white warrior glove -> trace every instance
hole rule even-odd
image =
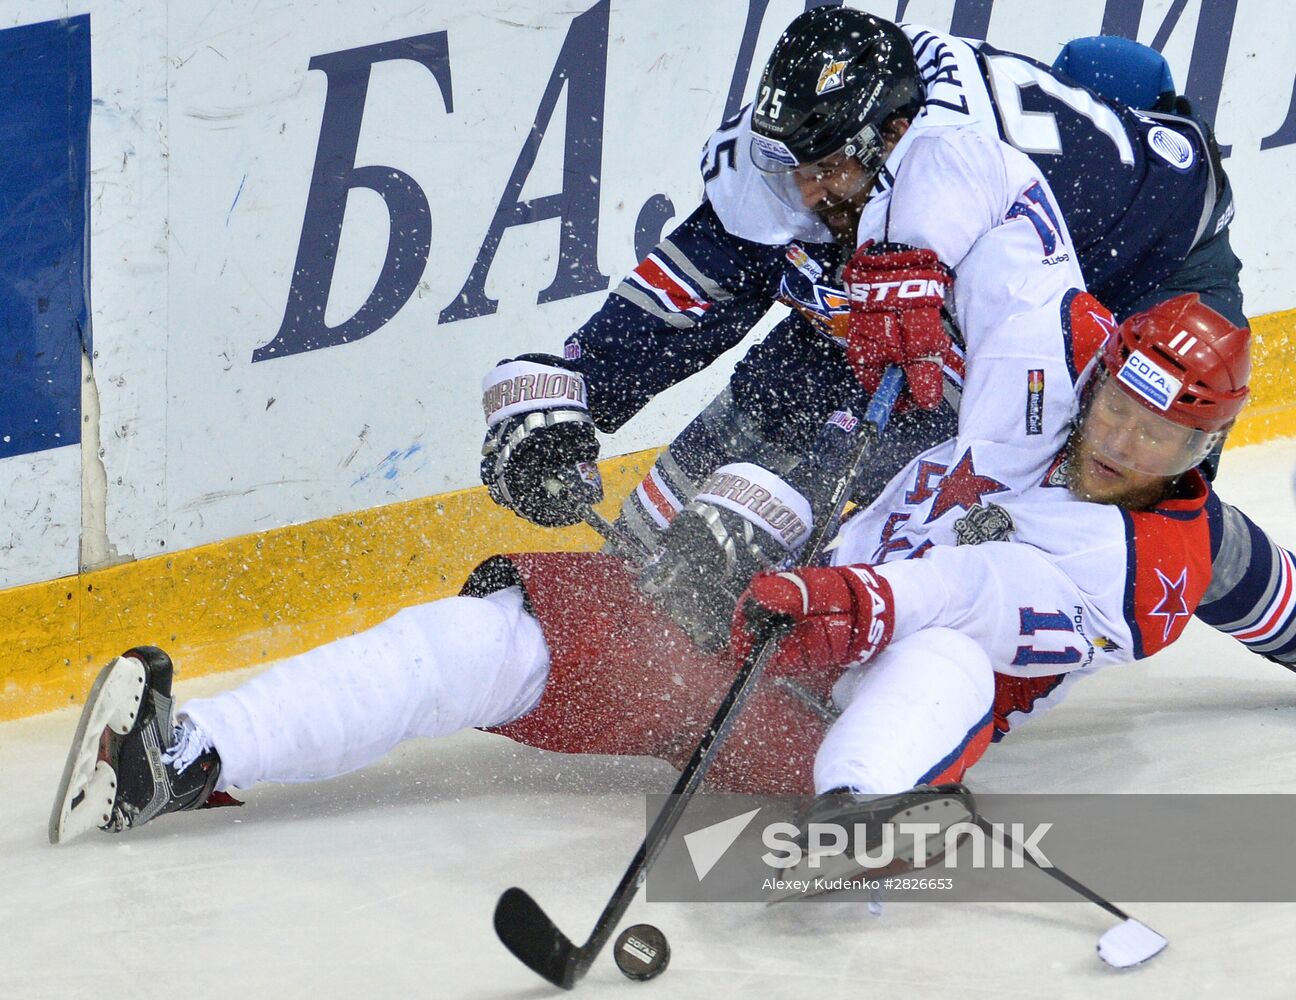
[[[603,500],[602,479],[596,464],[599,448],[586,400],[584,376],[561,366],[556,357],[532,356],[500,364],[483,379],[483,404],[488,430],[482,451],[481,476],[494,501],[542,527],[566,526],[580,522],[587,507]]]
[[[676,516],[665,533],[659,554],[644,570],[639,586],[659,601],[677,623],[706,651],[716,651],[728,643],[730,623],[738,596],[757,572],[789,563],[810,536],[812,523],[811,504],[801,493],[776,474],[747,462],[723,465],[708,478],[694,498]]]

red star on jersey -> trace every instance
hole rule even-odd
[[[931,510],[925,523],[929,523],[956,507],[966,510],[980,503],[985,494],[1002,492],[1008,489],[1006,485],[990,477],[977,474],[974,468],[972,454],[970,446],[950,472],[945,475],[938,486]]]
[[[1184,598],[1187,579],[1187,571],[1184,567],[1177,580],[1172,581],[1157,568],[1156,573],[1163,587],[1163,593],[1160,603],[1149,613],[1164,618],[1163,643],[1168,640],[1179,617],[1188,618],[1191,614]]]

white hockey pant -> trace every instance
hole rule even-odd
[[[499,725],[524,715],[539,701],[548,674],[549,654],[538,623],[524,609],[520,590],[513,588],[483,598],[453,597],[407,608],[375,627],[283,661],[235,690],[187,703],[178,715],[191,720],[210,736],[223,762],[219,788],[247,787],[258,781],[301,782],[332,777],[371,764],[407,738],[445,736],[469,727]]]

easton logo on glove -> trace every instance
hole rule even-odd
[[[757,642],[780,636],[778,652],[769,668],[771,674],[793,677],[824,695],[846,666],[866,662],[891,643],[895,618],[890,583],[867,565],[811,568],[757,574],[738,602],[733,622],[731,644],[735,662],[743,662]]]
[[[855,282],[847,284],[848,294],[853,302],[864,302],[869,301],[882,302],[889,298],[916,298],[926,296],[935,296],[943,299],[945,283],[939,280],[910,279],[905,281]]]
[[[934,251],[891,244],[861,246],[844,269],[843,277],[851,302],[846,348],[847,358],[857,378],[870,393],[875,392],[888,365],[900,365],[906,374],[907,398],[921,409],[936,409],[944,397],[943,361],[951,342],[943,321],[942,307],[953,277]]]

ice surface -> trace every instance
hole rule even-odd
[[[642,835],[642,794],[670,786],[671,770],[653,761],[553,756],[480,733],[404,745],[375,768],[323,784],[256,788],[245,807],[166,817],[125,837],[94,833],[56,849],[46,843],[46,819],[77,714],[70,710],[0,726],[0,997],[287,998],[538,997],[558,994],[505,952],[490,927],[494,900],[510,884],[524,886],[572,937],[583,940]],[[652,983],[631,983],[602,955],[578,990],[588,996],[735,997],[941,996],[1034,997],[1290,996],[1296,973],[1296,905],[1130,904],[1131,914],[1170,938],[1170,950],[1145,967],[1120,973],[1099,962],[1094,943],[1114,921],[1092,904],[923,906],[892,904],[876,919],[863,903],[815,906],[645,904],[639,900],[624,922],[649,921],[664,930],[672,945],[672,967]],[[1195,622],[1183,642],[1141,665],[1114,669],[1080,684],[1066,704],[992,749],[970,776],[978,791],[1296,792],[1296,677]],[[1220,489],[1290,547],[1296,545],[1295,440],[1229,452]],[[177,682],[181,699],[230,687],[241,675]]]

